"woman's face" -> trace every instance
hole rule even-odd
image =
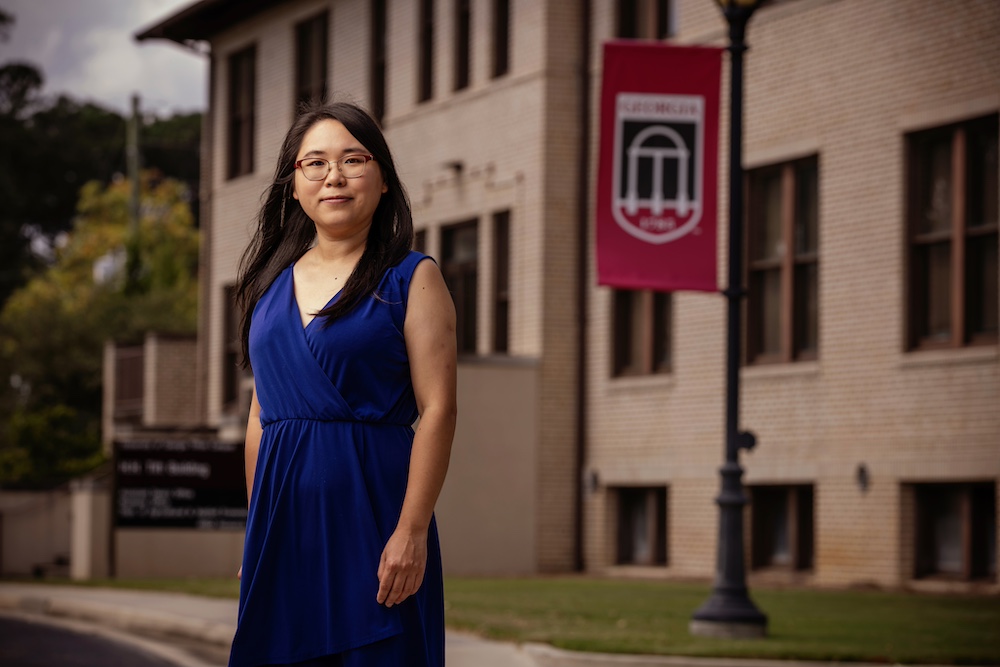
[[[295,169],[293,197],[298,200],[304,211],[315,224],[319,233],[335,238],[345,238],[368,232],[381,197],[387,190],[379,165],[375,160],[369,161],[360,177],[346,179],[335,163],[346,155],[368,155],[369,151],[338,120],[326,119],[314,124],[305,134],[295,159],[316,158],[335,162],[324,179],[316,181],[307,180],[302,169]]]

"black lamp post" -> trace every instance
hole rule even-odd
[[[743,55],[746,48],[744,37],[747,24],[752,14],[767,0],[717,0],[729,25],[731,76],[730,100],[729,279],[728,288],[724,291],[728,308],[726,426],[726,460],[720,471],[722,488],[717,500],[720,509],[716,575],[712,596],[693,614],[689,629],[692,634],[706,636],[736,638],[762,637],[766,635],[767,618],[750,599],[745,581],[743,526],[743,509],[746,503],[741,479],[743,471],[739,462],[739,449],[751,449],[755,443],[753,433],[738,431],[741,317],[741,302],[745,293],[743,285],[743,199],[742,132]]]

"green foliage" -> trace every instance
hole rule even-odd
[[[0,432],[0,485],[42,486],[63,480],[100,462],[99,434],[103,347],[106,340],[136,342],[147,332],[192,333],[196,330],[198,237],[188,205],[185,184],[147,172],[144,176],[140,225],[133,231],[128,220],[130,185],[122,179],[106,187],[93,181],[81,189],[76,222],[58,250],[54,264],[11,295],[0,314],[0,372],[17,384],[0,401],[0,420],[5,414],[9,420],[6,432]],[[125,248],[134,249],[134,276],[125,276]],[[95,269],[104,266],[104,273],[95,277]]]

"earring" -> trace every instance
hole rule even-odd
[[[279,220],[279,228],[282,229],[284,228],[285,218],[285,208],[287,197],[287,183],[283,189],[281,201],[281,206]]]

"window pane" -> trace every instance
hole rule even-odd
[[[951,229],[952,199],[952,167],[951,163],[952,145],[951,133],[927,138],[918,145],[917,152],[918,167],[919,171],[917,233],[927,233]]]
[[[657,292],[653,296],[653,372],[670,372],[672,364],[672,346],[671,342],[672,332],[672,294]]]
[[[968,237],[966,248],[966,330],[971,337],[984,336],[995,338],[998,334],[998,276],[1000,272],[998,265],[998,234],[980,234]]]
[[[796,358],[803,353],[816,354],[818,346],[818,268],[816,263],[797,265],[795,270],[794,299],[794,351]]]
[[[470,5],[471,0],[454,0],[455,4],[454,49],[454,63],[455,71],[454,90],[460,90],[465,88],[469,85],[470,65],[471,10]]]
[[[442,270],[448,287],[452,294],[456,309],[456,324],[459,353],[474,354],[476,350],[477,334],[478,228],[474,221],[442,229]]]
[[[617,489],[618,505],[618,541],[616,562],[620,564],[666,565],[666,487],[655,488],[621,488]]]
[[[642,372],[640,348],[641,342],[641,292],[626,290],[617,290],[614,294],[614,366],[613,370],[615,375],[630,375]]]
[[[493,218],[494,230],[494,327],[493,352],[504,353],[508,351],[508,340],[509,326],[508,322],[509,304],[509,231],[510,211],[502,211],[494,214]]]
[[[510,0],[494,0],[494,12],[493,37],[494,41],[493,60],[493,76],[498,77],[506,74],[509,68],[510,14]]]
[[[751,259],[759,260],[780,259],[784,253],[781,213],[782,193],[782,178],[780,170],[769,170],[756,175],[752,178],[750,187],[754,204],[751,212],[750,229],[750,237]]]
[[[750,280],[750,300],[748,305],[749,319],[748,326],[751,333],[751,346],[748,351],[749,361],[753,361],[760,355],[778,355],[781,351],[780,317],[781,309],[780,269],[751,272]]]
[[[967,226],[971,228],[996,226],[998,221],[998,146],[997,116],[972,125],[967,130],[967,175],[966,194]]]
[[[918,247],[917,278],[919,286],[917,300],[927,305],[920,324],[920,337],[926,340],[946,341],[950,339],[951,329],[951,243],[940,243]]]
[[[951,574],[961,574],[963,569],[962,530],[962,501],[959,489],[952,487],[938,489],[935,500],[930,506],[931,514],[931,528],[934,544],[933,555],[936,572]]]
[[[799,164],[795,171],[795,242],[797,254],[812,253],[818,249],[818,165],[813,159]]]

